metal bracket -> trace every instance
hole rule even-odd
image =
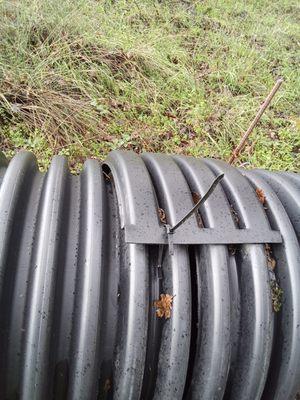
[[[121,227],[124,231],[126,243],[149,245],[168,246],[172,249],[174,245],[246,244],[273,243],[282,243],[282,237],[280,231],[272,230],[266,220],[259,218],[251,220],[251,226],[241,229],[235,226],[228,211],[228,204],[225,197],[220,194],[210,197],[209,201],[216,209],[217,217],[216,222],[212,228],[201,228],[189,219],[211,193],[211,187],[201,200],[178,222],[173,226],[168,227],[160,223],[157,211],[158,206],[154,188],[147,168],[141,157],[134,153],[117,151],[111,153],[106,162],[111,171],[117,195],[120,215]],[[247,203],[244,193],[240,196],[248,209],[252,207],[251,199],[258,202],[254,197],[256,195],[251,192],[250,199]],[[232,168],[222,164],[221,172],[225,172],[227,179],[232,172]],[[183,202],[187,201],[191,204],[188,192],[180,196]],[[191,167],[190,160],[181,157],[180,160]],[[159,160],[167,162],[168,156],[160,156]],[[201,169],[196,169],[200,175],[204,173],[199,159]],[[246,178],[240,178],[239,184]],[[169,162],[173,165],[172,157]],[[213,182],[217,184],[219,180]]]

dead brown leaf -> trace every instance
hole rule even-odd
[[[156,310],[156,315],[160,318],[162,318],[169,319],[171,316],[172,305],[174,296],[173,296],[169,294],[161,294],[160,296],[160,300],[158,300],[154,301],[154,305],[157,309]]]
[[[110,379],[106,379],[104,385],[104,392],[107,393],[111,388],[111,383]]]
[[[235,224],[239,224],[239,219],[238,214],[235,210],[232,204],[230,204],[230,210],[234,220],[237,223]]]
[[[268,267],[272,269],[273,271],[276,266],[276,262],[274,258],[270,258],[269,260],[268,258]]]
[[[273,256],[272,251],[272,250],[269,244],[266,244],[265,247],[265,251],[267,258],[267,264],[269,269],[274,270],[276,266],[276,261]]]
[[[256,194],[259,200],[262,204],[265,204],[266,198],[266,197],[262,189],[258,188],[256,188]]]
[[[237,248],[235,245],[231,244],[229,244],[228,249],[231,255],[234,256],[236,254]]]
[[[162,208],[158,208],[158,212],[160,221],[164,224],[168,223],[167,222],[166,219],[166,215],[164,210]]]
[[[193,202],[195,205],[200,201],[201,197],[201,195],[200,194],[196,192],[192,192],[192,196]],[[203,228],[204,226],[201,216],[198,209],[198,211],[196,213],[197,225],[198,223],[199,228]]]

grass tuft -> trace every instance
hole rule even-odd
[[[251,137],[239,161],[253,167],[289,170],[300,170],[299,93],[300,85],[296,67],[299,63],[300,11],[298,2],[291,0],[268,2],[260,0],[253,2],[226,0],[216,2],[181,1],[143,1],[49,0],[42,1],[34,0],[3,0],[0,6],[0,141],[2,150],[9,156],[21,148],[34,150],[42,168],[46,168],[53,154],[68,154],[73,169],[77,170],[86,157],[104,158],[111,149],[122,148],[138,151],[158,151],[227,159],[266,95],[279,76],[285,77],[284,85]]]

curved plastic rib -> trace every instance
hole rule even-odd
[[[46,395],[48,387],[47,383],[48,381],[51,331],[53,314],[53,310],[55,299],[55,290],[57,267],[56,261],[58,252],[59,235],[62,205],[62,200],[67,172],[67,167],[65,159],[57,156],[53,160],[45,180],[43,191],[41,197],[39,208],[39,216],[38,225],[36,231],[36,240],[31,263],[30,280],[27,309],[27,319],[25,329],[25,333],[23,363],[23,373],[20,392],[21,394],[21,399],[38,399]]]
[[[250,172],[246,171],[242,173],[252,182],[253,186],[261,188],[266,196],[268,217],[274,228],[279,229],[283,237],[283,245],[274,245],[273,249],[276,260],[275,274],[283,291],[283,297],[282,310],[276,322],[272,356],[268,379],[264,394],[264,398],[277,400],[282,399],[294,399],[299,388],[300,376],[300,294],[299,288],[300,282],[300,251],[296,236],[293,227],[283,206],[269,184],[256,172]]]
[[[124,246],[122,253],[121,258],[121,266],[120,303],[118,335],[118,343],[116,352],[115,369],[114,398],[119,399],[138,399],[142,390],[143,374],[146,351],[148,320],[148,309],[149,305],[148,294],[149,281],[148,270],[148,255],[145,246],[132,244],[124,245],[121,240],[121,247]]]
[[[270,361],[273,336],[273,320],[270,288],[266,257],[263,245],[248,245],[243,245],[236,257],[237,258],[241,297],[241,328],[235,372],[230,385],[227,389],[231,399],[255,399],[260,397],[264,389]],[[258,201],[254,190],[246,178],[242,176],[240,172],[223,162],[214,160],[204,160],[215,174],[225,173],[222,185],[230,202],[238,215],[240,225],[249,228],[254,227],[258,220],[265,229],[269,229],[269,224],[262,206]]]
[[[39,201],[43,179],[43,174],[39,173],[33,162],[33,169],[24,181],[19,192],[14,193],[20,198],[16,202],[11,233],[9,240],[12,246],[8,246],[5,264],[6,266],[4,287],[0,317],[0,330],[3,334],[0,339],[0,352],[1,356],[0,367],[0,398],[14,399],[19,392],[20,380],[22,370],[21,355],[23,351],[24,328],[26,320],[26,296],[28,288],[30,274],[29,273],[31,263],[32,253]]]
[[[70,381],[68,393],[68,399],[90,399],[97,391],[97,384],[100,368],[100,351],[99,344],[102,315],[103,285],[105,260],[103,259],[105,248],[105,238],[107,234],[106,206],[106,195],[102,171],[98,162],[94,160],[90,160],[85,163],[81,178],[81,194],[80,237],[79,246],[76,289],[73,343],[72,359],[70,369]]]
[[[191,399],[222,399],[225,389],[229,371],[231,350],[230,335],[231,330],[230,323],[230,301],[228,265],[228,251],[225,245],[204,245],[196,247],[196,257],[197,273],[199,277],[198,292],[198,314],[199,324],[197,332],[197,345],[192,378],[189,393]],[[191,191],[203,197],[215,176],[204,163],[196,159],[185,157],[173,157],[180,168],[188,183]],[[234,227],[225,195],[220,185],[201,208],[201,214],[205,227],[223,226]]]
[[[258,170],[257,169],[256,173],[264,178],[268,182],[275,192],[279,198],[286,210],[293,225],[300,244],[300,188],[293,184],[292,184],[290,180],[276,173],[270,173],[266,171]]]
[[[188,365],[190,344],[191,314],[191,294],[190,271],[189,261],[187,249],[183,246],[175,244],[173,257],[166,254],[166,258],[163,266],[163,291],[174,296],[172,315],[170,319],[165,324],[162,335],[158,366],[158,372],[155,390],[153,399],[181,399],[183,395]],[[172,159],[164,155],[144,154],[143,158],[153,181],[160,206],[165,210],[167,221],[173,225],[193,206],[189,189],[185,180],[181,172]],[[189,219],[190,224],[197,222]]]
[[[4,278],[7,252],[10,244],[10,238],[14,222],[14,216],[18,203],[20,200],[20,193],[23,187],[27,184],[34,169],[36,169],[36,159],[31,153],[23,152],[19,152],[12,160],[9,164],[0,187],[0,205],[1,203],[0,212],[0,299],[2,294],[3,278]],[[2,165],[5,164],[2,158]]]
[[[143,232],[145,229],[149,231],[163,230],[159,223],[157,208],[157,204],[153,187],[148,171],[141,157],[132,152],[118,151],[112,151],[104,162],[110,169],[113,177],[114,183],[117,193],[121,223],[121,227],[125,229],[125,240],[126,238],[126,232],[133,227],[138,231]]]
[[[6,172],[7,165],[8,163],[3,153],[0,152],[0,189],[1,187],[1,186],[5,172]]]
[[[145,245],[125,244],[123,235],[121,235],[121,261],[120,306],[118,333],[118,342],[115,365],[114,399],[138,399],[142,389],[144,364],[146,355],[147,332],[148,328],[149,286],[149,269],[148,251]],[[158,220],[155,210],[155,199],[149,175],[141,159],[133,153],[117,152],[112,152],[106,162],[111,171],[117,194],[122,227],[138,224],[142,213],[147,217],[151,218],[149,224],[153,221]],[[146,188],[149,194],[148,203],[141,195],[140,187]]]
[[[291,172],[277,172],[275,173],[281,176],[286,178],[293,184],[299,188],[300,188],[300,178],[299,174]]]

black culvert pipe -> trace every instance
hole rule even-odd
[[[238,170],[221,161],[155,154],[136,155],[130,152],[115,151],[110,154],[103,166],[95,160],[87,160],[80,176],[70,175],[65,158],[55,156],[46,175],[39,171],[34,156],[26,152],[19,153],[9,163],[0,155],[0,400],[69,399],[144,399],[234,399],[238,400],[265,399],[294,399],[300,384],[300,176],[294,173]],[[167,232],[166,225],[174,226],[207,191],[214,179],[221,174],[225,176],[200,209],[171,234]],[[161,294],[169,295],[173,306],[163,315],[156,312]]]

